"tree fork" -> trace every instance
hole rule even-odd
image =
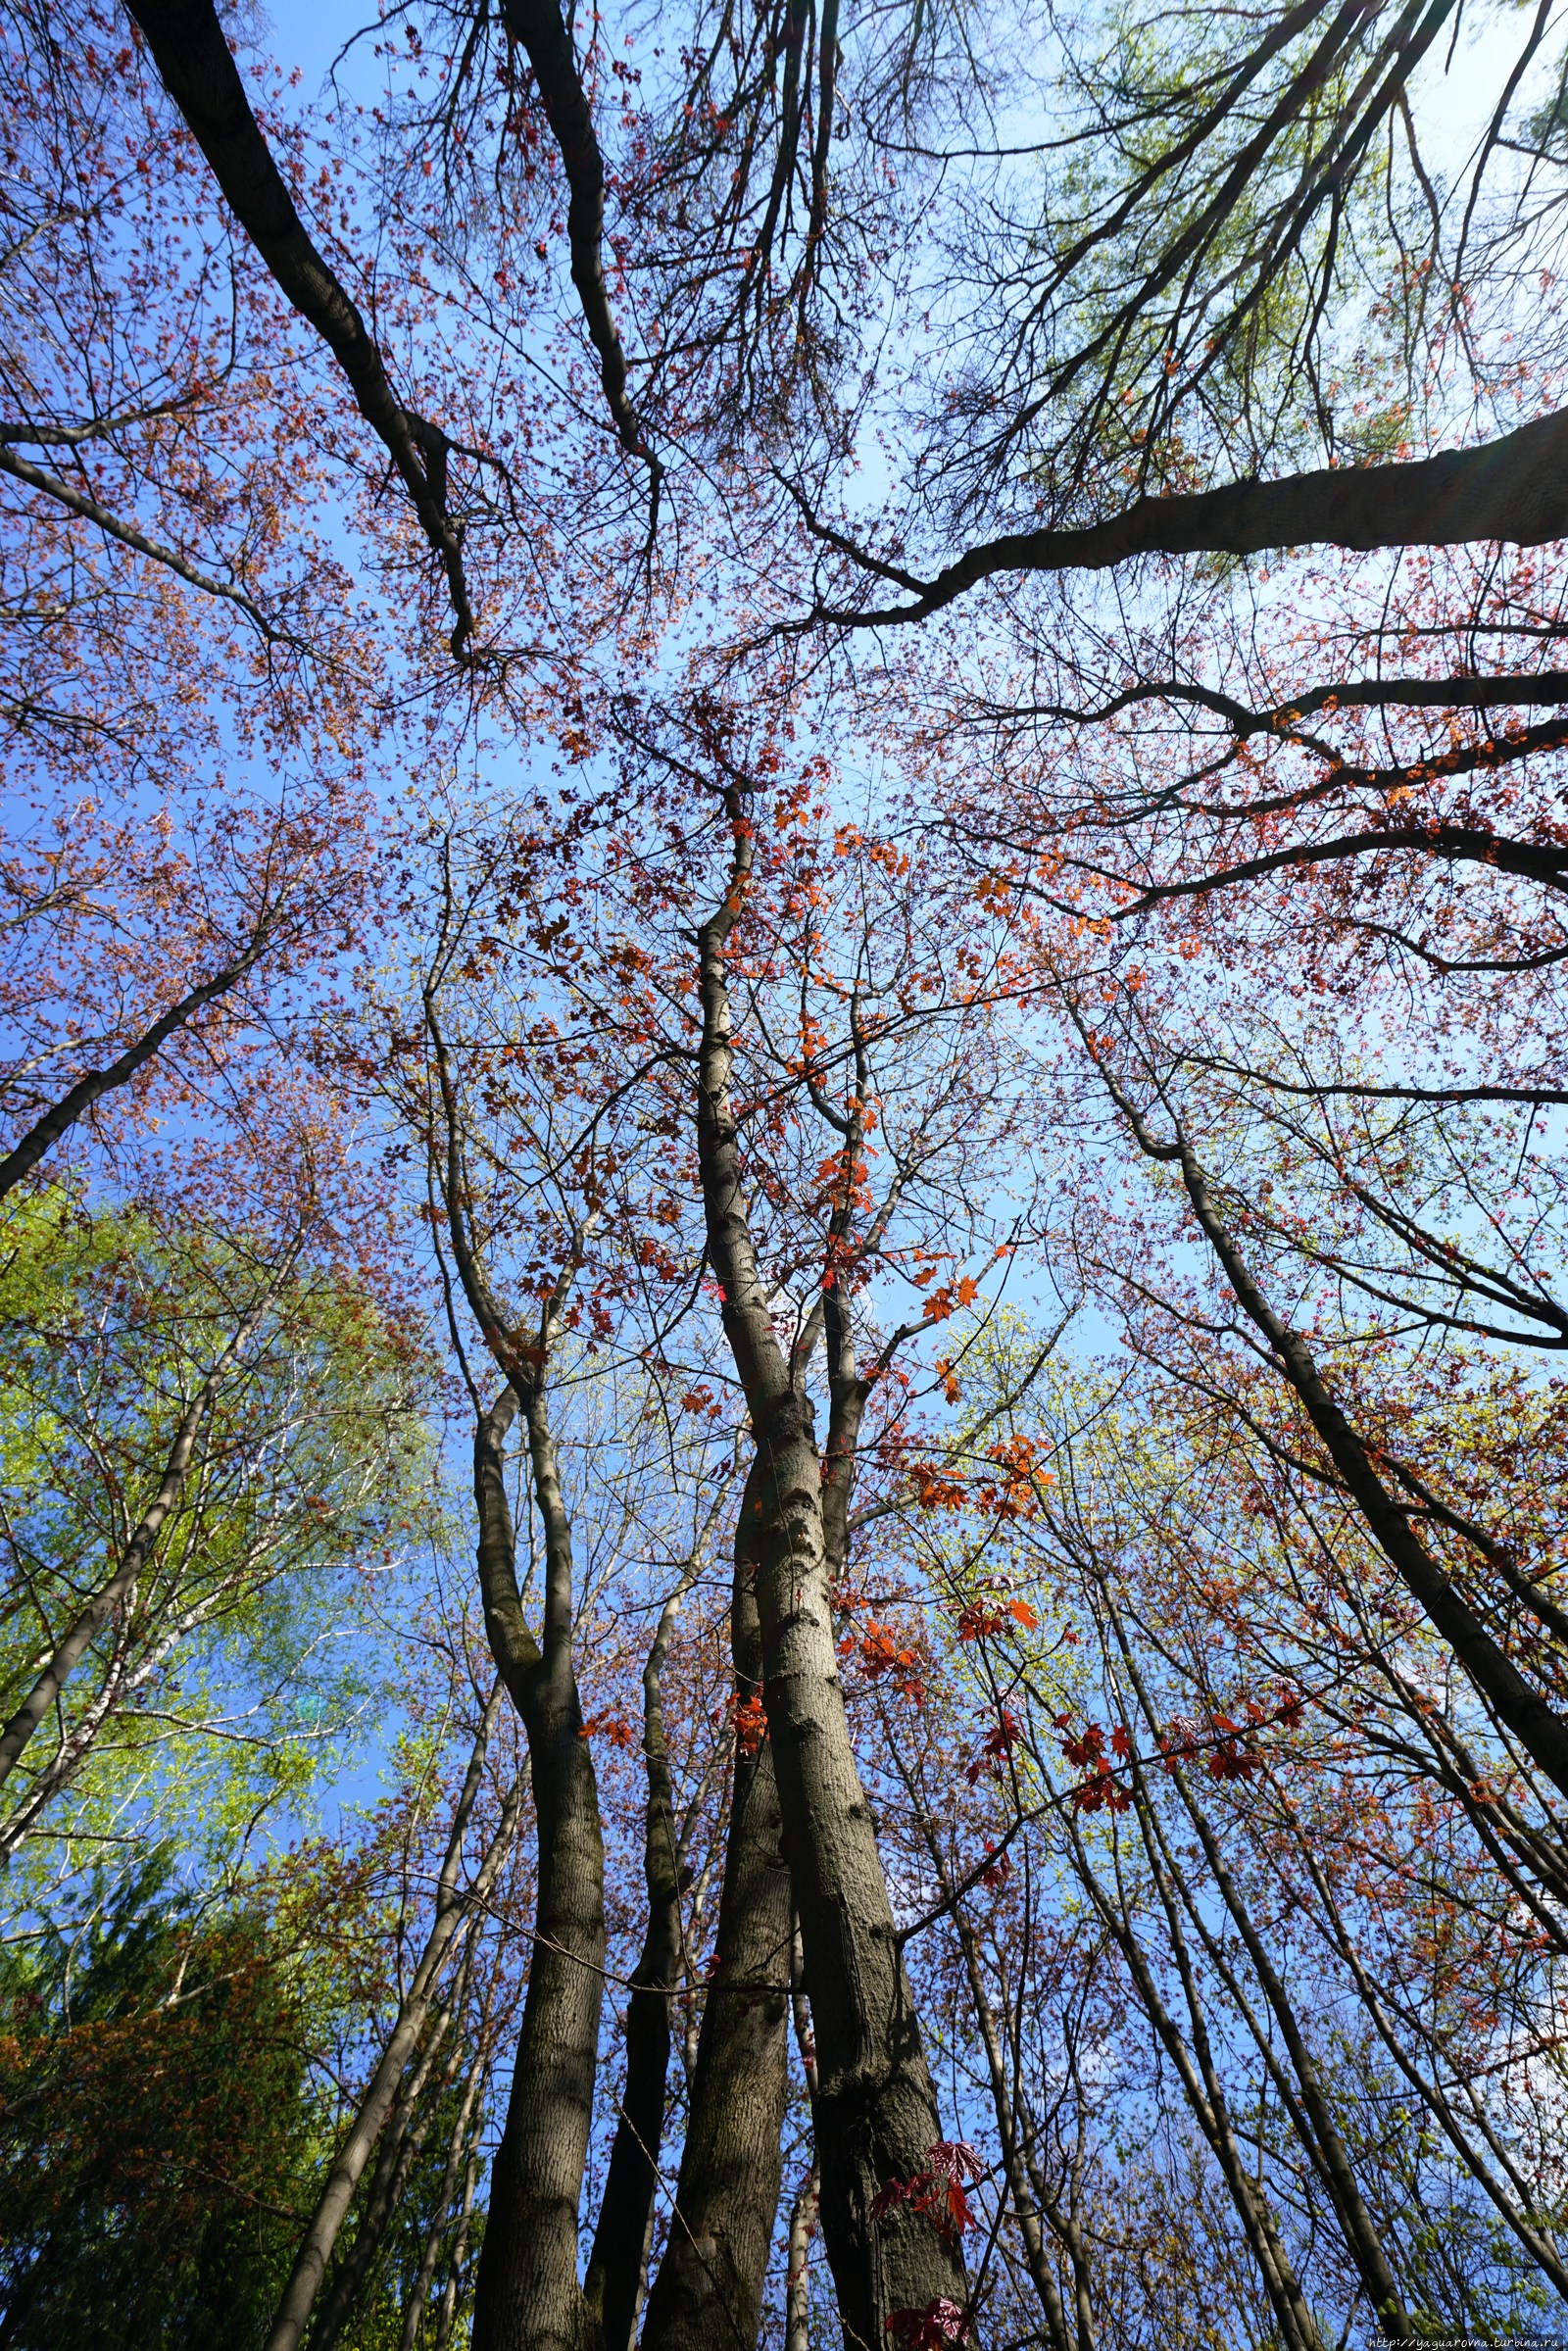
[[[883,2190],[925,2174],[942,2132],[914,2002],[904,1965],[867,1801],[858,1779],[837,1668],[823,1519],[821,1466],[808,1408],[795,1387],[775,1335],[745,1205],[738,1133],[730,1099],[732,1025],[723,951],[749,885],[754,845],[741,794],[726,790],[734,849],[723,905],[698,933],[702,1017],[697,1132],[709,1254],[721,1290],[723,1323],[749,1406],[758,1446],[762,1536],[758,1587],[767,1714],[789,1867],[811,1984],[820,2079],[816,2123],[822,2173],[822,2227],[851,2351],[886,2351],[888,2322],[901,2314],[966,2308],[967,2288],[958,2245],[907,2206],[878,2209]]]

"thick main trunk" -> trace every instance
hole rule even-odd
[[[764,1738],[747,1754],[750,1733],[737,1737],[732,1799],[717,1932],[716,1970],[707,1993],[672,2223],[666,2249],[649,2298],[641,2351],[705,2351],[756,2343],[782,2172],[782,2127],[787,2095],[788,1961],[792,1928],[790,1878],[784,1862],[772,1750]],[[756,1544],[750,1536],[760,1484],[754,1467],[742,1498],[731,1621],[735,1695],[741,1707],[757,1699],[761,1684],[761,1641],[755,1591]]]
[[[474,1484],[480,1518],[479,1575],[493,1652],[526,1730],[538,1838],[538,1896],[530,1968],[507,2119],[491,2177],[489,2209],[475,2288],[474,2351],[582,2351],[594,2336],[577,2274],[578,2209],[589,2140],[606,1952],[603,1845],[594,1768],[570,1659],[570,1545],[553,1443],[540,1396],[525,1399],[533,1482],[546,1541],[545,1642],[542,1650],[527,1632],[515,1580],[514,1531],[505,1485],[503,1444],[518,1400],[510,1387],[477,1424]]]
[[[904,1967],[869,1807],[860,1786],[838,1674],[822,1506],[821,1468],[809,1413],[778,1346],[745,1204],[737,1129],[731,1102],[732,1029],[723,950],[751,873],[751,826],[737,796],[730,796],[735,854],[726,905],[700,932],[703,1035],[697,1123],[709,1252],[722,1293],[724,1327],[750,1409],[757,1445],[761,1535],[758,1587],[767,1718],[788,1861],[809,1977],[820,2081],[815,2119],[822,2182],[822,2226],[847,2342],[858,2351],[886,2351],[889,2324],[898,2314],[965,2307],[967,2290],[959,2248],[906,2199],[877,2211],[884,2190],[927,2173],[941,2131],[912,1994]]]

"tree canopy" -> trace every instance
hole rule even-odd
[[[1553,1],[1285,0],[1215,9],[714,0],[568,13],[552,0],[389,0],[264,17],[205,0],[20,0],[0,17],[0,687],[9,820],[0,865],[0,2347],[164,2342],[237,2351],[940,2351],[1293,2350],[1553,2339],[1568,2289],[1568,1519],[1565,925],[1568,20]]]

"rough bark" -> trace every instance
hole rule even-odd
[[[792,1930],[790,1879],[785,1866],[771,1742],[736,1736],[732,1795],[718,1921],[715,1972],[707,1991],[670,2236],[648,2301],[641,2351],[703,2351],[755,2344],[782,2173],[782,2127],[787,2095],[788,1963]],[[755,1463],[742,1495],[730,1626],[737,1705],[756,1700],[762,1683],[761,1636],[755,1589],[762,1480]]]
[[[1481,446],[1405,464],[1315,469],[1273,482],[1240,481],[1203,492],[1141,499],[1118,515],[1083,528],[1050,528],[1005,534],[971,549],[930,580],[865,558],[865,568],[907,592],[910,602],[886,607],[822,611],[812,617],[859,627],[919,620],[996,574],[1111,567],[1141,556],[1220,553],[1242,556],[1285,547],[1326,545],[1357,551],[1490,541],[1538,546],[1568,534],[1568,412],[1562,410]],[[818,535],[853,554],[848,541],[817,525]]]
[[[546,1565],[542,1646],[528,1629],[516,1582],[514,1527],[506,1491],[503,1445],[520,1399],[510,1384],[475,1428],[475,1488],[480,1523],[479,1571],[487,1633],[499,1669],[525,1727],[538,1836],[538,1894],[529,1976],[505,2129],[494,2165],[476,2285],[473,2335],[475,2351],[579,2351],[594,2338],[577,2270],[577,2219],[590,2131],[606,1952],[603,1846],[595,1773],[571,1662],[571,1535],[543,1396],[534,1389],[523,1398],[534,1494],[544,1531]]]
[[[728,795],[735,852],[726,902],[700,931],[702,1022],[697,1127],[709,1255],[721,1290],[724,1327],[749,1406],[757,1444],[762,1539],[758,1580],[766,1709],[789,1866],[810,1981],[820,2078],[815,2124],[822,2176],[822,2222],[847,2342],[858,2351],[885,2351],[889,2319],[944,2301],[963,2307],[967,2292],[959,2249],[905,2202],[873,2218],[881,2191],[927,2171],[941,2127],[864,1791],[860,1787],[838,1675],[823,1522],[821,1469],[810,1415],[775,1338],[746,1209],[738,1134],[730,1097],[733,1030],[723,953],[751,869],[751,830],[738,792]]]

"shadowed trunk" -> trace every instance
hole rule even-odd
[[[695,1574],[695,1565],[664,1605],[644,1671],[644,1748],[648,1789],[645,1819],[644,1864],[650,1910],[644,1944],[632,1977],[626,2021],[626,2081],[584,2287],[591,2315],[602,2330],[606,2351],[631,2351],[647,2260],[666,2100],[671,1996],[679,1978],[682,1946],[680,1897],[685,1842],[677,1836],[662,1706],[662,1673],[681,1599]]]
[[[733,1790],[718,1920],[716,1969],[707,1994],[672,2223],[665,2252],[649,2298],[641,2351],[711,2351],[755,2344],[782,2173],[782,2128],[786,2099],[787,1969],[791,1935],[791,1892],[780,1844],[780,1820],[771,1745],[754,1720],[761,1683],[761,1642],[755,1589],[761,1481],[755,1462],[743,1494],[736,1541],[731,1634],[737,1714]]]

